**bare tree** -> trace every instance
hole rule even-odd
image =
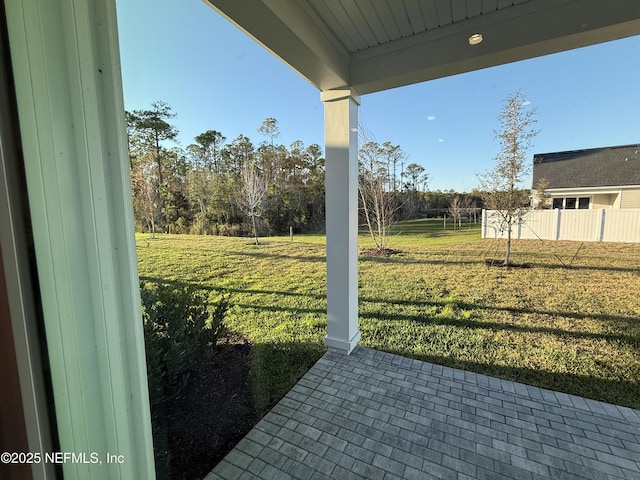
[[[496,211],[501,221],[501,229],[507,232],[507,241],[504,265],[510,265],[512,227],[520,222],[530,203],[529,192],[520,188],[523,179],[530,171],[530,166],[527,155],[533,139],[539,131],[532,127],[537,121],[534,117],[536,108],[526,108],[531,103],[526,101],[521,92],[518,91],[508,97],[499,116],[500,130],[493,132],[500,143],[500,152],[495,156],[496,164],[494,169],[478,175],[481,186],[483,199],[486,207]]]
[[[456,222],[458,228],[462,228],[462,219],[465,215],[470,218],[474,210],[471,200],[467,194],[463,194],[454,196],[450,199],[448,210],[454,220],[453,224],[456,229]]]
[[[462,209],[461,216],[466,215],[470,223],[473,215],[475,211],[475,207],[473,202],[469,195],[463,194],[461,197],[461,207]]]
[[[157,186],[157,174],[151,161],[143,161],[138,159],[131,172],[132,189],[134,194],[134,209],[138,216],[145,222],[152,239],[155,238],[157,223],[161,214],[159,206],[160,204],[160,195]]]
[[[259,172],[257,167],[249,162],[245,162],[242,166],[241,171],[242,182],[237,194],[237,202],[244,212],[251,220],[255,244],[259,245],[256,223],[256,218],[262,215],[262,208],[267,189],[267,182],[264,176]]]
[[[448,210],[452,217],[453,217],[453,221],[454,229],[456,228],[456,223],[458,223],[458,227],[461,227],[461,218],[465,210],[462,197],[459,195],[455,195],[450,201]]]
[[[386,147],[370,139],[370,135],[361,128],[360,135],[362,140],[359,152],[359,186],[360,206],[371,237],[377,250],[382,251],[387,249],[391,227],[395,219],[395,214],[399,207],[397,199],[390,182],[391,174],[385,153]],[[395,154],[401,156],[403,155],[398,146]]]

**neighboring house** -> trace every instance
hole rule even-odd
[[[547,205],[555,209],[621,209],[640,208],[640,144],[617,146],[580,150],[540,154],[534,154],[532,191],[543,189]]]

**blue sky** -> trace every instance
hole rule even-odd
[[[519,89],[537,110],[539,134],[534,140],[530,154],[640,142],[640,36],[387,91],[363,96],[359,114],[360,121],[379,142],[389,141],[402,147],[411,162],[422,164],[431,177],[429,189],[468,191],[478,186],[476,174],[491,168],[499,146],[494,136],[498,115],[506,98]],[[318,90],[284,64],[222,18],[202,1],[150,0],[117,0],[125,106],[128,110],[148,108],[154,100],[166,101],[178,115],[173,122],[180,131],[179,140],[182,147],[192,143],[195,136],[209,129],[218,130],[230,141],[242,133],[258,143],[265,138],[256,130],[267,116],[277,118],[281,134],[278,142],[288,145],[295,140],[323,145],[323,108]]]

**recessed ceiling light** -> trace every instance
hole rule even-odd
[[[468,38],[468,43],[471,45],[476,45],[482,42],[483,41],[483,37],[482,34],[478,33],[475,33]]]

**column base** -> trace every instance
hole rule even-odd
[[[330,338],[329,336],[325,336],[324,341],[329,351],[335,352],[344,355],[349,355],[356,347],[361,336],[361,331],[357,331],[350,340],[346,341],[342,339]]]

